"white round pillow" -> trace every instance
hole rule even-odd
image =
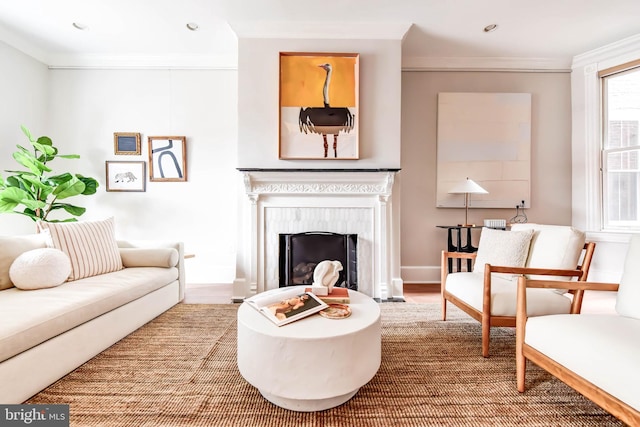
[[[60,250],[52,248],[39,248],[33,250],[27,251],[18,256],[11,265],[9,271],[9,276],[15,287],[24,290],[33,290],[54,287],[60,285],[66,281],[71,272],[71,263],[69,257]]]

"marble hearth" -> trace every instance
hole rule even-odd
[[[279,234],[316,231],[358,235],[358,290],[377,299],[402,299],[402,281],[400,277],[399,204],[395,199],[398,192],[394,192],[397,169],[353,170],[291,170],[239,169],[243,176],[245,196],[240,208],[242,215],[239,221],[238,251],[234,292],[234,299],[238,300],[254,294],[279,287],[278,266],[279,246]]]

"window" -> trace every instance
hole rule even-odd
[[[639,138],[640,118],[640,61],[599,72],[602,81],[603,95],[603,121],[602,126],[603,132],[601,156],[602,205],[603,225],[604,230],[621,230],[640,229],[640,142]]]

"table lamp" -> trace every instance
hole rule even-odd
[[[455,185],[449,192],[449,194],[465,194],[465,220],[464,224],[460,224],[463,226],[474,226],[474,224],[469,224],[468,221],[469,194],[487,194],[488,192],[483,188],[475,182],[467,177],[465,180]]]

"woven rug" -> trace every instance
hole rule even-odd
[[[450,307],[448,321],[439,321],[439,304],[383,303],[382,308],[382,363],[377,375],[348,402],[339,407],[316,413],[299,413],[280,408],[266,401],[255,388],[247,383],[238,372],[236,362],[236,305],[179,304],[77,369],[31,399],[27,403],[70,403],[71,426],[241,426],[245,427],[308,426],[320,427],[345,426],[616,426],[623,425],[597,406],[545,372],[530,363],[527,374],[527,390],[523,395],[517,392],[515,383],[514,330],[509,328],[492,329],[491,358],[481,357],[481,332],[479,324],[454,307]]]

